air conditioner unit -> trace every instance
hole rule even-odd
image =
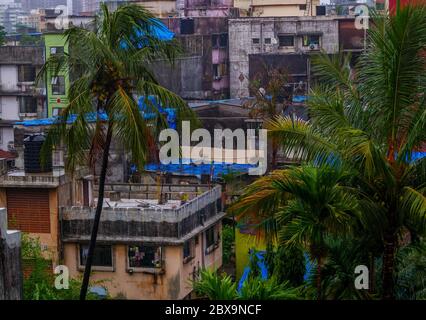
[[[8,151],[15,151],[14,141],[9,141],[7,145]]]
[[[310,44],[309,47],[310,50],[319,50],[319,45],[317,44]]]

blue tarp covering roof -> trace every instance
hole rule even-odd
[[[176,174],[186,175],[201,176],[202,174],[206,174],[211,175],[215,178],[219,177],[224,174],[231,173],[239,173],[243,174],[248,172],[249,168],[253,168],[257,166],[253,165],[247,164],[236,164],[219,162],[215,162],[212,164],[200,164],[198,165],[193,163],[189,164],[162,164],[158,165],[153,163],[145,165],[145,170],[150,171],[158,171]]]
[[[149,26],[150,32],[149,30],[149,35],[154,38],[161,41],[170,41],[174,38],[175,34],[168,29],[161,20],[153,18],[152,20],[155,24]],[[136,48],[143,48],[146,44],[147,39],[145,33],[145,31],[135,28],[135,35],[129,39],[134,44]],[[121,48],[125,49],[128,47],[126,42],[122,40],[121,44]]]
[[[168,124],[170,128],[176,128],[176,110],[173,108],[163,108],[154,96],[148,96],[147,100],[148,99],[151,103],[151,107],[148,107],[146,102],[145,97],[140,97],[138,101],[139,108],[141,112],[146,120],[150,120],[157,117],[158,113],[162,113],[166,119]],[[54,117],[39,119],[28,120],[14,123],[17,125],[30,126],[49,126],[54,124],[58,122],[61,116],[56,116]],[[86,120],[90,123],[96,122],[98,116],[101,121],[107,121],[108,119],[106,112],[91,112],[86,114]],[[77,115],[73,114],[68,117],[67,122],[69,124],[73,123],[76,119]],[[152,112],[152,107],[155,107],[159,112]]]

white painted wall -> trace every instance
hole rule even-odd
[[[17,96],[3,96],[1,97],[0,98],[0,118],[3,120],[19,120],[19,100]]]
[[[1,65],[0,68],[0,83],[2,87],[3,91],[14,91],[18,89],[17,85],[18,81],[18,66],[16,65]]]
[[[10,141],[14,141],[14,132],[12,127],[4,127],[0,128],[0,149],[7,151],[8,151],[8,144]]]

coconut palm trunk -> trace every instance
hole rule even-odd
[[[85,300],[86,298],[89,282],[95,248],[96,248],[96,242],[99,225],[103,206],[105,184],[106,176],[108,165],[109,153],[112,137],[113,130],[113,126],[110,124],[108,127],[107,132],[103,154],[102,160],[101,171],[99,181],[98,200],[91,234],[91,238],[89,246],[88,255],[86,261],[84,275],[81,289],[80,294],[80,300]]]
[[[395,234],[389,231],[385,236],[384,252],[383,259],[383,269],[382,273],[383,281],[382,287],[383,293],[382,295],[385,300],[394,300],[394,280],[395,258],[395,253],[397,245],[397,240]]]

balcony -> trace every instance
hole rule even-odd
[[[38,88],[36,87],[34,82],[19,82],[17,83],[4,83],[0,84],[0,95],[7,96],[7,95],[20,96],[45,96],[47,91],[43,88]]]
[[[131,198],[126,199],[114,200],[110,191],[111,198],[105,198],[97,239],[105,243],[149,242],[164,245],[175,245],[180,244],[219,221],[223,218],[221,195],[221,187],[217,186],[211,189],[206,186],[182,185],[174,185],[167,190],[174,190],[168,197],[169,199],[162,204],[158,204],[158,200],[153,198],[153,192],[148,191],[151,186],[132,184],[127,184],[128,190],[134,189],[133,194],[138,197],[131,197],[132,191],[123,193]],[[80,206],[60,207],[60,221],[62,238],[63,242],[77,242],[90,240],[90,235],[95,214],[95,207]],[[176,199],[184,194],[188,200],[184,201]],[[139,188],[138,192],[134,188]],[[122,183],[121,187],[126,186]]]

